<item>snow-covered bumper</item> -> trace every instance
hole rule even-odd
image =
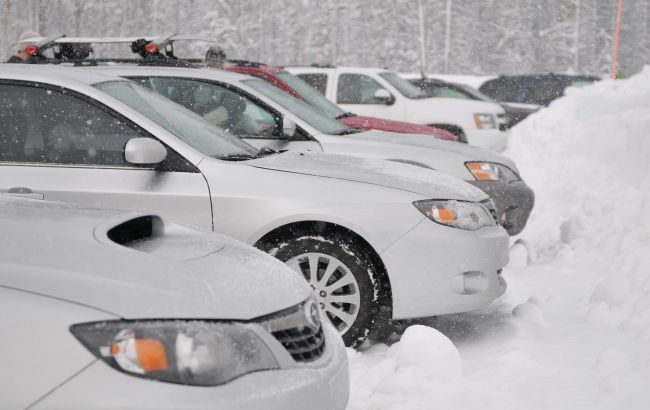
[[[394,319],[405,319],[468,311],[485,307],[505,292],[507,286],[505,281],[500,275],[500,270],[507,264],[509,256],[509,237],[503,228],[498,226],[484,227],[476,231],[469,231],[442,226],[426,218],[381,254],[391,281]]]
[[[535,200],[534,192],[526,183],[521,180],[509,183],[497,181],[474,181],[467,181],[467,182],[481,189],[485,192],[494,200],[496,207],[497,218],[500,224],[505,228],[509,235],[513,236],[519,234],[525,227],[530,214],[533,208]]]
[[[468,144],[479,147],[488,149],[499,152],[503,151],[507,146],[508,132],[502,131],[498,129],[490,129],[486,130],[474,130],[466,135]]]
[[[326,328],[326,350],[322,357],[314,362],[291,369],[255,372],[241,377],[224,385],[215,387],[201,387],[172,384],[137,378],[119,372],[100,361],[96,361],[36,404],[34,408],[86,409],[101,408],[140,409],[144,408],[269,410],[274,409],[345,409],[349,395],[349,378],[346,351],[338,334],[329,324]]]

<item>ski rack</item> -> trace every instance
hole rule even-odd
[[[201,35],[168,33],[163,35],[136,37],[68,37],[62,34],[46,37],[35,37],[24,40],[20,43],[31,43],[38,47],[38,53],[42,58],[41,63],[49,64],[64,63],[72,63],[76,65],[95,65],[99,63],[136,63],[142,65],[154,65],[184,67],[197,67],[192,62],[177,59],[174,55],[173,46],[176,41],[198,41],[210,43],[216,43],[213,39]],[[131,44],[132,52],[140,55],[143,59],[111,58],[88,58],[93,51],[92,44]],[[55,59],[47,58],[42,54],[48,49],[53,49]]]

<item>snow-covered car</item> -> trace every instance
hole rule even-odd
[[[232,133],[239,135],[252,145],[280,150],[298,150],[358,156],[375,159],[386,159],[438,170],[462,179],[480,188],[491,196],[495,203],[498,222],[513,236],[523,231],[534,204],[534,193],[521,178],[513,161],[496,152],[462,144],[440,141],[422,136],[391,133],[376,131],[358,132],[325,115],[263,80],[212,69],[186,69],[127,66],[103,66],[90,69],[130,78],[199,114],[213,123],[223,127],[230,127],[227,113],[238,108],[244,117],[245,126],[231,129]],[[290,129],[297,125],[295,132],[289,136],[284,130],[288,124]]]
[[[82,207],[78,205],[0,196],[0,324],[4,330],[0,360],[0,402],[3,408],[50,408],[73,409],[110,408],[143,408],[344,409],[347,403],[349,386],[346,352],[338,333],[322,317],[310,287],[282,263],[249,246],[223,236],[178,225],[156,215]]]
[[[190,111],[130,81],[78,68],[4,65],[0,69],[0,192],[95,205],[150,211],[184,223],[213,230],[252,244],[294,267],[311,284],[326,315],[350,346],[362,342],[374,325],[381,307],[387,308],[395,319],[419,317],[471,310],[484,307],[504,292],[507,285],[498,273],[508,260],[508,237],[489,212],[489,197],[482,191],[454,177],[431,170],[390,162],[329,155],[259,150]],[[180,72],[212,73],[216,70],[176,69]]]
[[[428,125],[448,130],[458,136],[459,140],[473,145],[498,151],[505,150],[508,134],[501,128],[505,121],[505,113],[502,107],[497,104],[479,101],[427,97],[423,92],[395,73],[379,68],[303,66],[288,66],[286,70],[296,75],[317,89],[324,90],[324,95],[345,110],[362,115],[379,117]]]

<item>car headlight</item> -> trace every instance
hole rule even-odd
[[[497,123],[495,114],[481,113],[474,113],[473,115],[474,121],[478,129],[493,129],[497,128]]]
[[[416,208],[431,220],[442,225],[473,231],[485,226],[493,226],[496,224],[494,219],[487,209],[479,203],[453,200],[420,200],[412,203]]]
[[[500,164],[485,162],[467,162],[465,165],[475,178],[476,180],[489,181],[496,181],[509,182],[518,181],[519,179],[516,173],[506,166]]]
[[[240,323],[193,320],[160,320],[122,321],[118,320],[77,324],[73,325],[70,329],[83,345],[99,358],[117,370],[132,375],[172,383],[201,386],[213,386],[222,384],[248,373],[279,368],[278,362],[264,343],[251,329]]]

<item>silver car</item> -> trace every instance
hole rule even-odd
[[[255,249],[222,236],[177,225],[155,215],[87,208],[74,205],[0,197],[0,326],[4,329],[0,354],[0,401],[2,408],[130,408],[345,409],[349,388],[346,352],[338,333],[323,320],[310,288],[285,265]]]
[[[422,168],[392,162],[324,154],[282,153],[255,148],[182,107],[127,80],[83,70],[50,66],[36,67],[4,65],[0,70],[0,192],[10,195],[146,210],[184,223],[213,230],[252,244],[290,265],[311,284],[328,319],[338,329],[347,345],[354,346],[365,340],[382,310],[395,320],[466,311],[485,307],[507,289],[499,271],[508,261],[508,236],[491,215],[489,197],[482,191],[454,177]]]

